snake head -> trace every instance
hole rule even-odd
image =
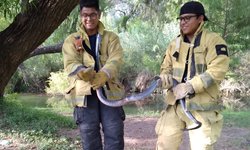
[[[87,69],[88,68],[82,65],[80,66],[79,66],[72,72],[68,75],[70,77],[76,75],[78,74],[76,73],[80,73],[78,72],[83,71]]]

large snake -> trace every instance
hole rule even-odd
[[[161,84],[161,79],[159,76],[155,76],[149,87],[144,90],[143,92],[139,93],[135,93],[118,100],[110,100],[108,99],[103,95],[102,88],[98,88],[96,91],[99,99],[102,103],[108,106],[115,107],[119,107],[124,105],[130,102],[133,102],[143,100],[147,97],[151,95],[154,90]],[[201,122],[197,121],[190,111],[187,110],[185,103],[185,98],[181,99],[177,101],[180,101],[181,106],[186,116],[194,123],[194,127],[187,129],[184,130],[191,130],[199,128],[202,125]],[[86,70],[87,68],[83,66],[79,66],[71,73],[67,76],[73,76],[77,74],[78,72]],[[174,80],[174,84],[178,84],[176,80]]]

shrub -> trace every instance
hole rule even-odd
[[[250,87],[249,89],[250,83],[250,79],[249,81],[250,74],[249,69],[250,71],[250,61],[249,63],[250,57],[250,52],[246,52],[248,53],[242,53],[235,56],[238,60],[237,63],[232,64],[230,69],[234,71],[229,72],[230,76],[229,75],[228,79],[224,80],[221,85],[222,97],[223,102],[226,107],[230,109],[237,110],[241,109],[250,108],[249,95],[250,97]],[[232,58],[233,61],[236,58]]]
[[[67,78],[67,74],[63,71],[61,70],[57,72],[51,72],[50,75],[49,80],[47,81],[49,86],[45,88],[46,93],[52,95],[64,95],[65,91],[65,89],[69,86]]]

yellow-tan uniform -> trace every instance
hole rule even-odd
[[[194,150],[211,149],[220,135],[222,127],[223,117],[220,113],[223,107],[220,100],[219,91],[219,84],[224,78],[229,66],[229,58],[226,43],[218,34],[209,32],[201,27],[203,27],[203,22],[194,35],[193,41],[189,43],[184,42],[184,38],[183,35],[178,36],[175,40],[172,41],[167,49],[161,68],[161,74],[165,74],[171,76],[179,82],[182,82],[185,68],[187,65],[187,77],[184,81],[191,83],[196,95],[186,98],[186,105],[188,110],[192,112],[195,118],[203,124],[199,129],[191,130],[189,132],[191,149]],[[165,90],[165,100],[168,106],[161,114],[161,116],[157,123],[155,130],[158,136],[158,139],[156,149],[163,150],[177,150],[182,140],[183,130],[185,128],[191,127],[192,123],[185,115],[181,107],[176,101],[171,89],[168,90]]]
[[[108,83],[104,86],[105,94],[107,98],[113,100],[122,98],[124,95],[124,88],[122,84],[118,80],[118,73],[119,69],[123,62],[122,57],[123,59],[123,50],[120,43],[118,36],[114,33],[110,31],[105,30],[103,25],[99,20],[98,27],[98,32],[101,38],[100,47],[99,52],[99,60],[97,60],[100,65],[100,69],[107,73],[109,77]],[[81,37],[89,48],[90,46],[90,42],[87,34],[81,24],[78,31],[78,32],[72,34],[67,37],[64,42],[62,51],[64,56],[64,66],[65,70],[68,74],[74,71],[77,67],[82,65],[86,67],[90,67],[94,68],[95,62],[94,58],[84,49],[80,51],[77,50],[74,45],[75,37]],[[90,82],[86,82],[80,79],[76,76],[69,78],[70,86],[66,91],[66,98],[71,99],[73,103],[73,106],[80,106],[78,107],[86,106],[86,102],[85,95],[91,95],[91,86]]]

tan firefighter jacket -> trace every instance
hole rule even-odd
[[[183,76],[186,62],[188,65],[188,69],[186,82],[190,82],[194,88],[195,94],[194,96],[186,99],[187,110],[218,110],[222,108],[219,92],[219,84],[224,78],[229,66],[229,60],[227,47],[225,42],[218,34],[209,32],[203,28],[204,21],[197,30],[193,39],[190,44],[183,41],[183,35],[178,36],[176,39],[171,42],[166,51],[165,56],[163,62],[161,66],[161,74],[166,74],[171,75],[179,82],[181,82]],[[166,100],[167,104],[174,105],[176,101],[175,100],[172,90],[165,90]],[[187,55],[189,50],[189,56]]]
[[[107,98],[112,100],[121,99],[125,94],[123,85],[118,81],[118,75],[119,69],[123,62],[123,50],[120,44],[119,38],[115,33],[108,31],[104,29],[104,25],[99,21],[98,28],[98,33],[100,36],[101,41],[99,47],[99,59],[100,69],[104,70],[109,76],[109,80],[105,86],[104,85],[105,94]],[[90,44],[88,36],[84,29],[83,25],[80,25],[78,32],[72,34],[67,37],[64,42],[62,50],[63,51],[64,65],[65,70],[68,74],[74,71],[78,66],[82,65],[88,67],[94,67],[95,61],[93,57],[85,50],[81,51],[77,51],[74,44],[75,37],[80,36],[82,37],[88,47],[90,47]],[[70,86],[66,91],[66,98],[72,100],[74,106],[80,106],[78,107],[86,106],[86,95],[91,95],[91,87],[90,83],[79,79],[77,76],[69,78]]]

